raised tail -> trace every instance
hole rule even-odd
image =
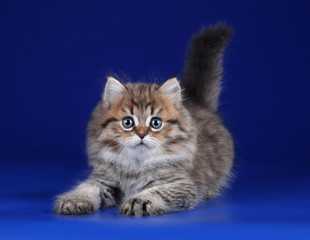
[[[217,24],[211,27],[202,29],[198,34],[193,37],[189,46],[181,84],[182,86],[185,99],[189,100],[213,111],[216,111],[218,106],[218,100],[221,88],[222,70],[222,57],[225,46],[231,33],[231,29],[224,24]]]

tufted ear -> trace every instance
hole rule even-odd
[[[125,92],[125,88],[119,81],[114,78],[110,76],[107,79],[107,80],[102,98],[105,105],[109,105],[113,104],[118,97]]]
[[[165,82],[163,83],[159,89],[160,92],[169,98],[175,103],[179,103],[180,102],[182,98],[181,93],[181,88],[179,83],[176,77],[169,79]]]

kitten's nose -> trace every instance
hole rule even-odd
[[[139,132],[137,133],[140,138],[142,139],[146,136],[146,132]]]

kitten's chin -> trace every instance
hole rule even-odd
[[[134,146],[130,147],[131,153],[137,159],[144,160],[154,153],[154,149],[156,151],[152,145],[146,143],[140,142]]]

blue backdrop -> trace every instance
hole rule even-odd
[[[310,2],[305,0],[291,1],[270,0],[252,1],[243,0],[233,1],[224,0],[208,1],[75,1],[0,1],[0,90],[1,128],[0,141],[1,181],[6,183],[6,190],[2,192],[2,220],[11,219],[12,223],[21,217],[27,221],[30,212],[35,212],[32,216],[50,217],[51,200],[54,195],[70,187],[84,173],[86,164],[85,143],[85,129],[90,112],[100,98],[106,76],[110,71],[128,74],[136,81],[153,81],[153,75],[163,80],[175,73],[181,74],[187,45],[192,35],[203,27],[223,20],[235,30],[225,54],[224,88],[221,97],[221,113],[236,142],[235,183],[227,194],[242,199],[249,193],[263,197],[257,202],[268,201],[270,194],[283,187],[283,191],[270,206],[281,204],[277,201],[290,194],[296,203],[296,208],[289,209],[290,204],[283,205],[284,217],[276,211],[272,216],[290,224],[297,222],[309,224],[310,216],[298,207],[310,207],[306,187],[309,183],[310,95],[310,70],[309,65],[310,43]],[[38,199],[42,199],[42,207],[21,214],[20,208],[27,209]],[[263,191],[268,184],[271,190],[259,194],[250,186],[256,186],[258,192]],[[118,218],[115,208],[110,215],[111,219]],[[26,202],[27,196],[30,202],[24,207],[15,207]],[[243,191],[238,192],[238,186],[246,186]],[[260,218],[252,212],[253,219]],[[291,179],[298,179],[293,186]],[[192,228],[198,228],[205,220]],[[262,205],[261,212],[267,209]],[[279,185],[272,185],[277,180]],[[52,223],[57,224],[58,218]],[[269,219],[267,214],[264,221]]]

